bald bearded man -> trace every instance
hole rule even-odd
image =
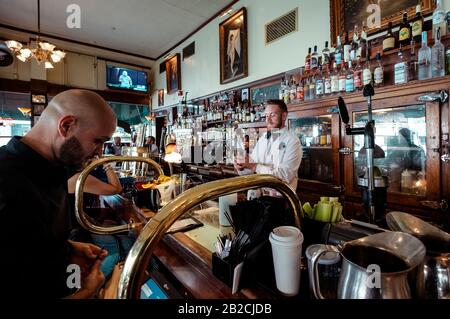
[[[9,298],[90,298],[95,296],[104,281],[104,277],[100,270],[101,262],[107,253],[97,246],[67,240],[70,224],[70,217],[67,196],[67,182],[66,167],[79,168],[93,156],[101,154],[103,143],[111,138],[116,126],[117,119],[110,106],[96,93],[84,90],[68,90],[54,97],[42,114],[40,119],[30,132],[23,137],[15,137],[6,145],[0,148],[0,221],[2,225],[0,233],[0,241],[2,245],[2,260],[0,268],[2,289]],[[81,287],[77,284],[76,271],[69,267],[70,264],[77,264],[81,270]]]

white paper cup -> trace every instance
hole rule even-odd
[[[219,197],[219,224],[222,226],[231,226],[228,220],[225,215],[226,211],[228,215],[231,219],[231,215],[229,207],[235,205],[237,202],[237,193]]]
[[[298,294],[300,283],[300,268],[301,252],[303,240],[303,235],[298,228],[290,226],[282,226],[274,229],[270,235],[269,240],[271,244],[273,257],[276,283],[277,289],[283,294],[287,296],[294,296]]]

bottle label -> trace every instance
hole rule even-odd
[[[406,64],[405,62],[402,62],[395,64],[394,71],[395,73],[394,78],[395,84],[398,84],[407,83],[408,80],[407,75],[408,75],[407,70]]]
[[[404,41],[410,39],[411,37],[411,36],[409,28],[403,27],[405,28],[400,29],[399,34],[399,39],[400,41]]]
[[[346,92],[353,92],[354,90],[354,84],[353,77],[351,77],[346,79],[346,85],[345,83],[346,87]]]
[[[318,61],[316,57],[312,57],[311,60],[310,65],[310,69],[316,69],[318,66]]]
[[[339,91],[345,91],[346,89],[346,79],[344,76],[343,78],[339,78]]]
[[[305,62],[305,71],[309,71],[310,69],[310,64],[309,60]]]
[[[338,77],[336,76],[332,76],[331,79],[331,92],[338,92],[339,90],[339,84]]]
[[[339,51],[339,53],[335,53],[335,63],[338,65],[340,65],[342,61],[342,55]]]
[[[326,65],[329,64],[329,55],[327,54],[323,54],[322,57],[322,65]]]
[[[367,85],[370,84],[370,83],[372,79],[372,75],[370,69],[367,68],[363,70],[363,85]]]
[[[330,94],[332,91],[332,82],[330,78],[326,78],[324,84],[324,93],[326,94]]]
[[[434,13],[433,14],[433,19],[432,17],[433,25],[439,24],[445,22],[445,16],[444,11],[438,11]]]
[[[395,46],[395,38],[393,37],[389,37],[391,38],[387,38],[383,40],[383,50],[393,49]]]
[[[322,95],[323,93],[323,80],[321,79],[316,81],[316,95]]]
[[[375,84],[382,84],[383,82],[384,75],[383,68],[379,67],[377,67],[374,72],[374,80]]]
[[[422,24],[422,20],[416,20],[418,21],[414,21],[412,25],[412,33],[413,37],[420,36],[421,36],[422,32],[423,25]]]
[[[349,45],[344,45],[344,61],[347,62],[350,60],[350,56],[351,46]]]

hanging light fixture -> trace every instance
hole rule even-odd
[[[55,50],[55,45],[51,44],[47,42],[42,42],[40,35],[40,0],[37,0],[38,10],[38,32],[36,40],[37,46],[36,48],[32,48],[30,43],[25,48],[19,41],[12,40],[4,41],[7,46],[18,59],[23,62],[26,62],[34,58],[39,64],[43,62],[46,68],[54,68],[53,63],[57,63],[61,61],[65,56],[65,52],[59,50]]]

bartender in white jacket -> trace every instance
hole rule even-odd
[[[285,181],[296,192],[298,178],[297,176],[302,157],[302,150],[299,138],[294,134],[288,131],[286,124],[288,114],[286,104],[281,100],[268,100],[265,110],[265,114],[267,126],[267,132],[260,137],[253,150],[250,155],[250,160],[233,164],[239,175],[250,174],[248,173],[271,174]]]

